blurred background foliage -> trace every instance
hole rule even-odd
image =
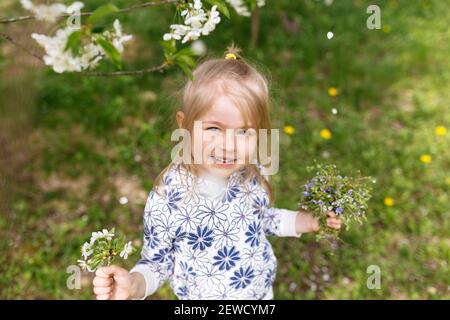
[[[272,113],[273,126],[282,129],[280,169],[273,182],[277,207],[295,209],[307,176],[306,167],[316,159],[325,163],[334,163],[346,173],[356,169],[376,178],[367,224],[342,233],[343,242],[333,247],[315,242],[312,234],[299,238],[270,238],[279,261],[274,291],[276,299],[449,299],[450,134],[445,132],[450,126],[450,32],[448,21],[450,2],[438,0],[391,1],[338,0],[329,6],[320,0],[269,1],[260,11],[260,34],[256,48],[250,46],[250,20],[232,13],[232,20],[224,19],[210,36],[202,38],[211,56],[220,56],[232,40],[243,49],[244,55],[270,76],[274,101]],[[0,160],[1,185],[0,190],[0,297],[4,299],[93,299],[90,275],[84,275],[81,290],[68,290],[66,268],[80,258],[80,245],[97,229],[116,226],[139,247],[142,243],[142,216],[146,198],[155,177],[170,160],[170,136],[178,103],[175,95],[187,79],[178,68],[140,77],[91,78],[73,74],[56,74],[5,41],[0,40],[0,103],[1,107]],[[119,16],[126,32],[136,37],[126,48],[125,69],[140,69],[160,63],[164,55],[159,43],[172,21],[174,7],[169,5],[134,12]],[[30,32],[45,31],[41,23],[30,21],[0,27],[32,46]],[[382,30],[366,29],[367,8],[372,3],[381,7]],[[366,285],[369,265],[378,265],[381,270],[381,290],[369,290]],[[16,1],[1,1],[1,17],[24,14]],[[175,299],[167,283],[150,299]],[[85,11],[111,1],[90,0]],[[131,268],[139,257],[136,253],[123,266]],[[113,1],[119,7],[129,6],[129,0]],[[127,197],[127,204],[119,204],[120,197]],[[335,33],[331,40],[326,35],[328,31]],[[320,132],[329,129],[329,137]]]

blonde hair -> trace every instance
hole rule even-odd
[[[198,65],[193,74],[193,80],[189,80],[185,85],[182,91],[181,110],[184,114],[184,118],[182,127],[192,134],[195,120],[197,120],[212,107],[217,96],[225,95],[235,103],[242,113],[246,126],[256,129],[266,129],[268,145],[270,145],[270,132],[271,128],[269,114],[270,102],[268,79],[240,55],[240,49],[233,44],[226,51],[223,58],[208,58]],[[254,177],[263,185],[267,192],[271,203],[273,199],[272,189],[267,178],[263,177],[259,169],[254,164],[246,165],[244,180]],[[161,172],[155,180],[154,186],[158,187],[162,182],[164,174],[173,166],[172,162]],[[189,172],[196,173],[195,165],[189,164],[182,164]]]

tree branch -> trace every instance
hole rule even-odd
[[[160,65],[140,70],[123,71],[111,72],[81,72],[78,74],[85,76],[107,77],[116,76],[139,76],[154,72],[163,72],[165,68],[169,66],[169,63],[166,61]],[[37,59],[41,62],[45,64],[44,59],[29,49],[22,45],[10,36],[4,32],[0,32],[0,36],[23,50],[30,55]]]
[[[81,72],[80,75],[87,76],[101,77],[122,76],[139,76],[150,73],[155,72],[163,72],[163,70],[169,65],[166,61],[160,65],[140,70],[125,71],[109,72]]]
[[[29,49],[19,43],[10,36],[3,32],[0,32],[0,36],[2,37],[16,46],[20,48],[35,58],[44,63],[44,62],[43,58]]]
[[[129,7],[121,9],[120,9],[115,13],[127,13],[131,11],[159,5],[174,3],[178,2],[180,0],[160,0],[162,1],[145,2],[145,3],[133,5]],[[27,16],[23,16],[14,18],[10,18],[0,19],[0,24],[5,24],[17,22],[21,21],[34,20],[36,16],[32,16],[31,15]],[[82,12],[84,13],[76,14],[66,14],[59,16],[61,17],[82,16],[89,16],[93,14],[93,12]]]

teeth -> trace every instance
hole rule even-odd
[[[214,159],[220,162],[225,163],[233,163],[234,161],[234,159],[230,160],[226,160],[222,158],[214,157],[213,157]]]

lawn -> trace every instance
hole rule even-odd
[[[376,179],[366,224],[341,233],[342,241],[332,246],[315,242],[313,234],[299,238],[270,238],[279,262],[274,290],[276,299],[450,299],[450,131],[450,74],[450,31],[448,20],[450,2],[438,0],[391,1],[337,0],[329,7],[319,0],[269,1],[260,11],[260,35],[256,48],[249,46],[250,20],[233,14],[231,20],[225,19],[210,36],[202,38],[212,55],[220,55],[232,40],[243,49],[243,54],[270,75],[274,106],[272,111],[273,127],[282,129],[291,125],[291,130],[281,136],[280,169],[273,181],[276,207],[295,209],[308,174],[305,169],[315,161],[337,164],[345,173],[357,169]],[[57,74],[35,62],[5,41],[0,40],[0,105],[2,114],[0,140],[0,171],[3,181],[0,185],[0,299],[94,299],[89,275],[84,275],[82,289],[68,290],[66,268],[80,259],[80,245],[97,229],[116,226],[139,247],[142,243],[142,216],[146,198],[156,176],[170,162],[171,136],[177,103],[175,94],[187,79],[178,67],[141,77],[94,78],[71,74]],[[174,9],[170,5],[121,15],[124,29],[136,37],[126,52],[126,68],[137,69],[161,62],[162,50],[158,43],[170,24]],[[0,26],[0,31],[9,31],[30,44],[29,34],[40,23],[25,22]],[[382,30],[369,30],[366,26],[368,4],[377,4],[381,8]],[[377,265],[381,271],[381,289],[367,288],[367,267]],[[0,8],[2,16],[18,16],[21,8],[7,1]],[[176,299],[166,283],[151,299]],[[130,269],[139,257],[135,254],[123,266]],[[91,8],[109,1],[88,1]],[[319,132],[329,129],[330,139],[324,139]],[[123,8],[128,1],[112,1]],[[120,197],[127,197],[128,204],[119,204]],[[335,36],[326,38],[330,30]]]

